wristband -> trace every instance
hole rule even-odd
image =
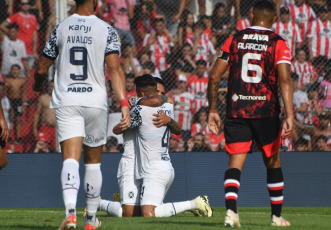
[[[126,107],[124,106],[129,107],[129,104],[127,99],[124,99],[120,101],[121,108],[122,107]]]

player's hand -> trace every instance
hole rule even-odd
[[[130,116],[129,107],[127,106],[125,106],[121,108],[122,113],[121,126],[121,127],[126,129],[130,127],[130,120],[131,120]]]
[[[152,115],[156,117],[153,120],[153,124],[157,127],[159,127],[164,126],[171,122],[171,118],[165,114],[166,113],[162,110],[159,110],[160,114],[157,113]]]
[[[9,131],[7,125],[7,124],[4,118],[2,118],[0,119],[1,135],[1,139],[7,142],[7,141],[9,137]]]
[[[221,120],[218,113],[216,112],[211,112],[209,113],[208,122],[208,126],[211,131],[216,135],[218,135],[220,130]]]
[[[287,117],[284,121],[282,127],[281,135],[283,139],[290,137],[290,136],[292,133],[293,128],[293,124],[294,120],[293,117]]]

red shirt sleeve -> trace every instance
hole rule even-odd
[[[276,47],[275,62],[276,65],[280,63],[287,63],[291,65],[291,54],[290,50],[287,45],[285,41],[281,40],[280,39],[277,43]]]
[[[220,49],[223,50],[225,52],[230,53],[230,46],[232,42],[233,38],[233,36],[232,36],[228,38],[225,42],[222,48]]]

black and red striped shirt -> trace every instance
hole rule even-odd
[[[227,117],[250,118],[259,118],[279,115],[280,111],[278,96],[278,88],[277,83],[278,77],[276,69],[277,64],[282,63],[287,63],[291,66],[291,56],[290,51],[284,39],[269,29],[254,26],[243,30],[230,37],[224,44],[221,50],[226,53],[229,57],[228,61],[229,65],[228,92],[227,103]],[[223,57],[221,52],[219,57]]]

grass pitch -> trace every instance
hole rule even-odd
[[[214,217],[209,218],[205,217],[195,217],[191,212],[186,212],[173,217],[165,218],[144,218],[140,217],[132,218],[119,218],[107,216],[106,212],[99,212],[98,217],[102,222],[102,226],[98,229],[121,229],[125,230],[132,229],[137,230],[141,229],[148,230],[160,230],[164,229],[175,230],[216,229],[225,228],[223,224],[225,212],[225,207],[221,208],[214,208]],[[23,230],[58,229],[61,224],[64,216],[64,209],[0,209],[0,229]],[[331,230],[331,207],[329,208],[283,208],[283,214],[286,219],[290,221],[292,225],[289,229],[312,230],[324,229]],[[263,229],[275,229],[270,226],[270,208],[239,208],[240,220],[242,226],[241,229],[252,229],[256,230]],[[84,219],[82,215],[83,210],[78,208],[77,215],[77,229],[84,229]]]

